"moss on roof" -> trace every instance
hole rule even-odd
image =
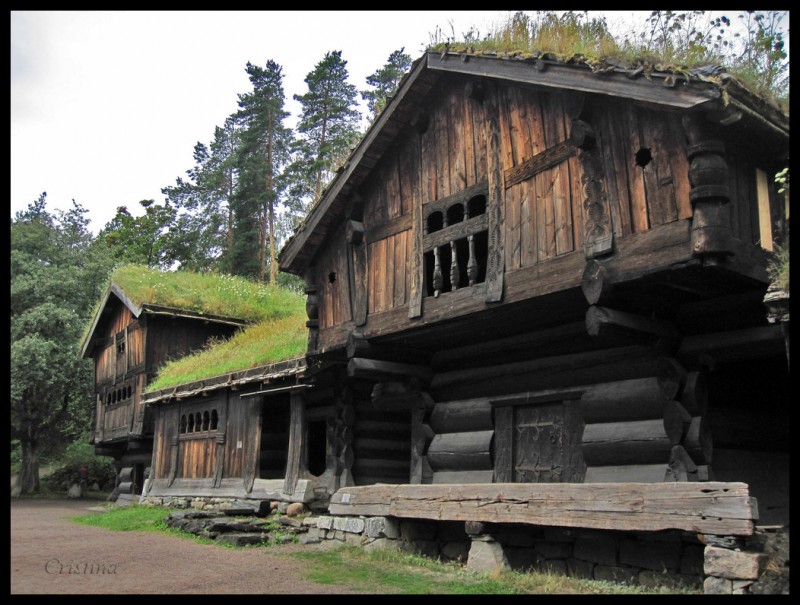
[[[667,45],[669,51],[657,52],[634,36],[635,31],[628,31],[619,39],[610,32],[602,18],[583,19],[571,10],[560,17],[549,11],[536,11],[542,13],[534,19],[520,12],[499,25],[482,39],[476,39],[473,32],[467,32],[463,41],[454,37],[443,40],[439,36],[426,48],[430,52],[452,52],[526,60],[541,58],[571,64],[584,64],[599,73],[617,71],[646,76],[658,72],[715,83],[722,88],[732,79],[752,94],[788,113],[788,99],[779,99],[764,81],[763,75],[736,65],[725,65],[725,58],[713,49],[700,44],[683,48]]]
[[[306,326],[305,301],[297,294],[297,299],[287,310],[291,313],[283,318],[264,321],[239,331],[227,340],[217,340],[212,342],[203,350],[167,364],[159,370],[156,380],[147,387],[146,392],[159,390],[282,361],[301,357],[307,352],[308,334]]]
[[[257,284],[241,277],[227,275],[184,271],[173,272],[163,271],[140,265],[125,265],[115,269],[109,281],[119,287],[131,301],[138,306],[145,304],[158,305],[197,313],[223,316],[253,322],[284,317],[291,313],[287,310],[297,303],[298,295],[284,288],[269,284]]]

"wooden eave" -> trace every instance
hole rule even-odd
[[[206,322],[226,324],[242,327],[250,325],[253,322],[231,317],[191,311],[146,303],[141,306],[143,312],[154,315],[161,315],[173,317],[202,320]]]
[[[539,59],[523,59],[504,56],[478,55],[447,51],[443,53],[428,52],[416,61],[383,112],[367,132],[317,204],[280,252],[280,269],[301,276],[313,260],[316,253],[341,222],[350,197],[357,194],[358,188],[402,129],[413,122],[419,109],[415,101],[420,101],[442,74],[454,74],[489,78],[548,88],[578,91],[615,97],[679,110],[724,111],[726,102],[735,103],[735,108],[757,122],[758,127],[783,137],[788,149],[788,117],[765,103],[759,103],[755,97],[729,79],[726,83],[733,92],[727,100],[718,83],[666,72],[653,72],[648,76],[632,77],[632,72],[620,68],[595,72],[587,65]]]
[[[90,330],[82,343],[80,353],[82,358],[90,356],[93,348],[94,336],[101,318],[106,309],[110,296],[114,295],[130,310],[134,317],[138,319],[142,313],[192,319],[198,319],[209,322],[240,326],[245,326],[251,323],[240,319],[218,315],[202,313],[164,306],[146,303],[138,305],[132,301],[118,285],[111,283],[106,290],[94,318]]]
[[[90,329],[81,346],[81,357],[84,358],[91,355],[93,347],[91,345],[94,341],[94,335],[101,318],[107,307],[110,296],[113,294],[130,310],[133,315],[137,318],[141,315],[142,309],[127,297],[122,289],[112,282],[106,290],[94,318]]]
[[[337,226],[349,196],[356,192],[358,187],[363,181],[402,128],[413,121],[415,110],[411,104],[403,103],[406,99],[424,95],[433,85],[432,76],[426,75],[426,62],[424,57],[416,61],[411,70],[404,78],[397,91],[373,125],[368,130],[317,204],[312,208],[305,220],[282,249],[279,256],[280,269],[300,276],[330,231]]]
[[[237,388],[247,384],[259,382],[263,384],[294,377],[300,377],[306,368],[306,358],[297,358],[212,377],[142,394],[142,403],[146,405],[165,404],[182,399],[208,393],[212,391],[227,388]]]

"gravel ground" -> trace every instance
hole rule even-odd
[[[118,532],[76,524],[68,518],[93,513],[91,509],[102,503],[85,500],[15,500],[11,500],[11,594],[356,594],[347,588],[314,583],[303,578],[306,562],[278,554],[298,550],[297,546],[276,547],[267,552],[263,549],[236,549],[200,544],[179,537],[147,532]]]

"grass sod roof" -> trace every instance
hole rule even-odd
[[[300,297],[287,289],[269,284],[258,284],[241,277],[221,274],[201,273],[186,271],[168,272],[140,265],[119,266],[111,275],[110,282],[119,287],[130,301],[140,307],[147,305],[165,307],[197,313],[233,318],[249,322],[256,322],[283,317],[291,314],[290,310]]]
[[[746,101],[746,108],[737,102],[738,108],[747,110],[761,122],[772,129],[774,123],[788,136],[788,99],[778,100],[756,80],[737,70],[729,70],[723,65],[710,64],[703,56],[692,62],[681,56],[658,56],[644,47],[619,43],[609,32],[594,31],[592,23],[587,27],[576,26],[574,22],[567,22],[567,26],[541,27],[533,37],[528,30],[518,31],[511,20],[482,40],[458,41],[450,39],[430,44],[402,78],[393,96],[388,97],[383,113],[391,114],[403,92],[419,74],[430,53],[440,54],[442,59],[449,55],[464,61],[471,56],[500,61],[512,61],[536,66],[538,61],[580,69],[587,69],[599,77],[612,74],[633,80],[657,80],[666,87],[679,89],[681,84],[700,82],[718,89],[723,105],[729,105],[731,93]],[[284,244],[278,255],[281,270],[297,273],[298,241],[303,239],[303,233],[316,230],[315,215],[326,212],[331,198],[336,198],[351,176],[364,151],[377,139],[386,123],[385,116],[378,115],[335,172],[333,179],[324,186],[320,196],[311,203],[304,217]],[[760,119],[761,112],[768,119]]]
[[[173,310],[199,317],[207,317],[213,320],[229,318],[237,321],[229,323],[251,324],[275,322],[304,315],[305,299],[299,294],[277,285],[267,284],[261,285],[236,276],[183,271],[169,272],[133,264],[119,267],[112,272],[105,295],[98,301],[92,314],[92,322],[86,327],[82,341],[82,351],[86,351],[88,342],[96,329],[102,308],[111,294],[121,297],[126,305],[138,308],[137,314],[143,310]],[[288,325],[293,329],[291,319]]]
[[[279,319],[267,320],[240,330],[229,339],[212,341],[205,349],[171,362],[159,369],[157,377],[146,389],[146,393],[150,393],[192,383],[302,357],[306,354],[308,338],[304,300],[297,294],[297,301],[291,307],[291,314]]]

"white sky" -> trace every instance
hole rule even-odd
[[[164,200],[160,188],[171,185],[193,165],[192,152],[197,141],[209,144],[215,128],[237,109],[237,95],[250,89],[244,66],[248,61],[262,66],[271,58],[283,67],[285,93],[292,126],[300,109],[291,96],[308,91],[304,79],[329,50],[342,50],[352,82],[359,90],[366,88],[365,78],[386,63],[390,53],[402,47],[414,60],[420,56],[437,28],[459,37],[474,25],[482,36],[513,13],[506,11],[299,11],[230,12],[130,11],[47,12],[12,11],[10,20],[11,130],[11,217],[46,191],[49,211],[69,208],[72,198],[88,209],[94,233],[113,217],[118,206],[125,205],[134,214],[141,214],[140,199]],[[631,12],[605,13],[610,25]]]

